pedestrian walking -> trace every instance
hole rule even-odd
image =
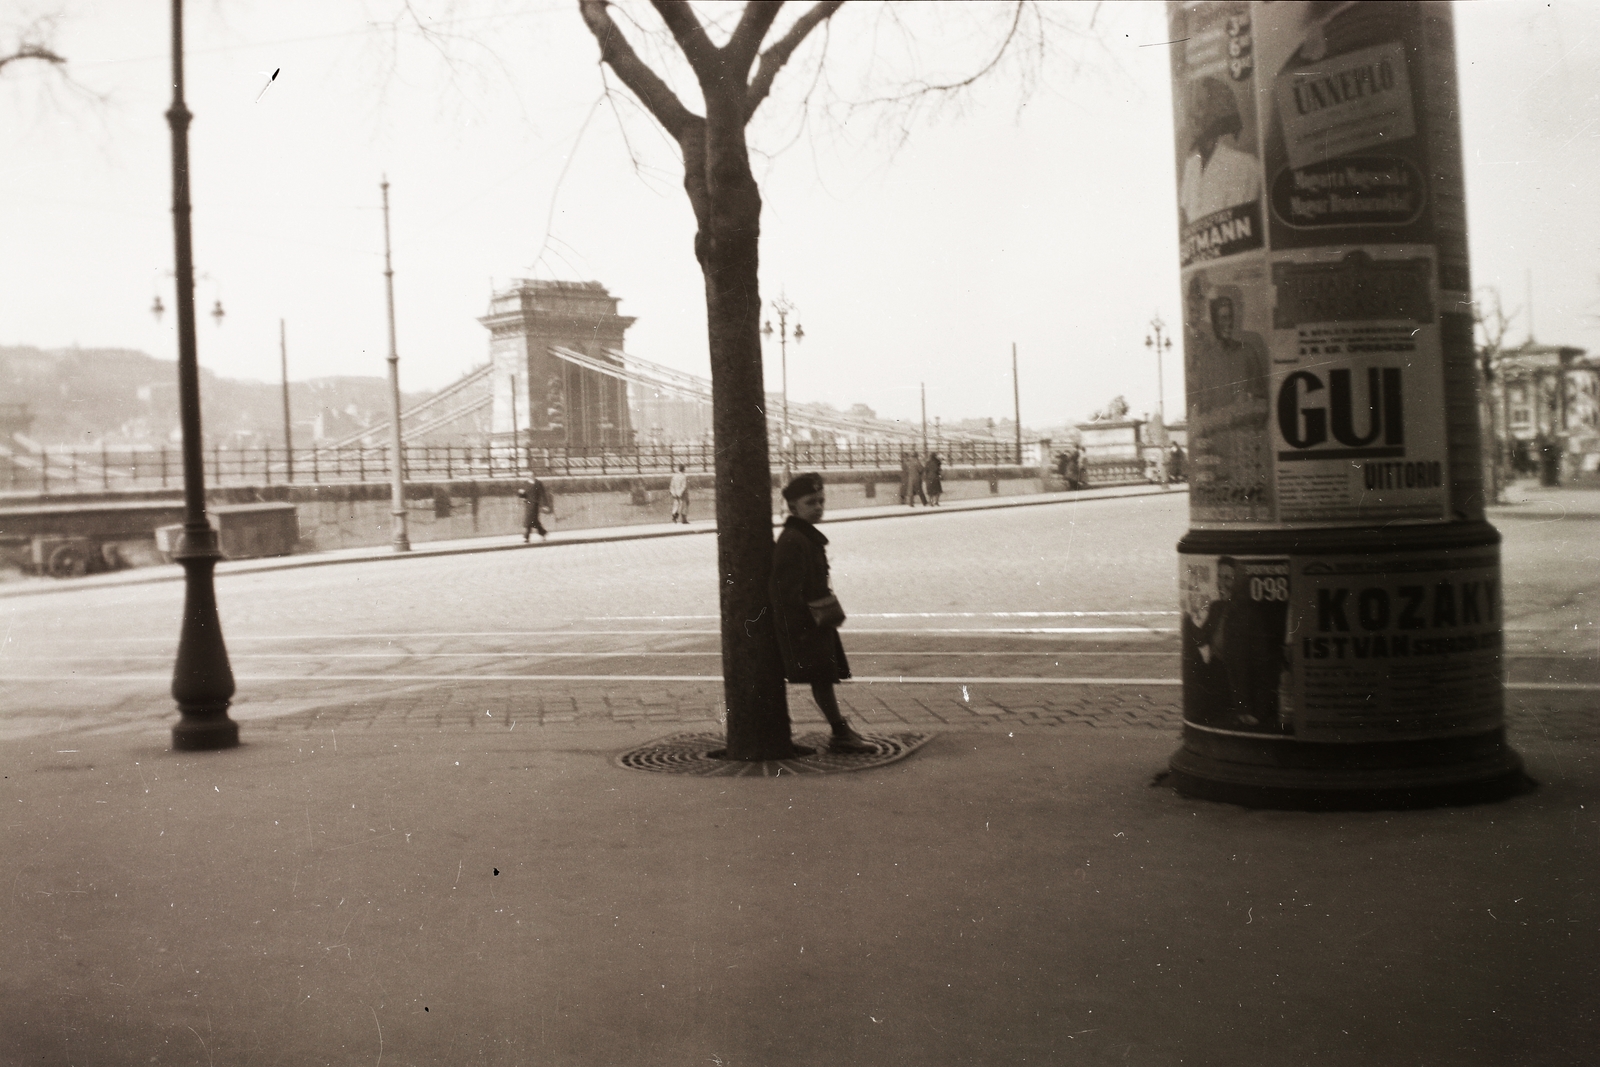
[[[924,489],[924,480],[925,468],[918,451],[913,451],[910,453],[906,503],[914,507],[916,498],[920,497],[924,506],[928,506],[929,501]]]
[[[672,522],[677,523],[689,524],[688,512],[689,498],[689,489],[685,465],[680,465],[672,477],[669,484],[669,492],[672,501],[671,512]]]
[[[825,548],[829,540],[815,526],[823,517],[826,502],[823,479],[816,472],[797,475],[782,491],[790,512],[775,545],[768,589],[786,678],[791,683],[810,684],[813,697],[832,729],[831,752],[876,752],[876,748],[859,735],[842,715],[833,689],[836,684],[852,675],[837,629],[847,618],[829,583],[829,568]]]
[[[553,496],[543,482],[536,476],[530,476],[527,482],[517,490],[517,495],[523,499],[523,543],[529,543],[532,532],[536,530],[542,540],[547,539],[547,532],[541,521],[541,513],[548,513],[554,521]]]
[[[899,497],[899,503],[903,505],[907,504],[910,495],[911,475],[911,458],[909,453],[901,452],[901,477]]]
[[[1061,453],[1058,463],[1058,471],[1065,485],[1068,490],[1079,490],[1082,486],[1082,456],[1081,449],[1075,445]]]
[[[927,496],[931,500],[932,506],[939,506],[942,493],[942,460],[937,452],[930,452],[924,471],[923,481]]]

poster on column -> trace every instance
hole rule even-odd
[[[1244,1],[1182,5],[1171,10],[1169,21],[1173,74],[1180,227],[1180,261],[1182,267],[1263,248],[1262,189],[1250,7]]]
[[[1436,244],[1440,210],[1454,219],[1453,205],[1440,205],[1431,187],[1438,162],[1428,153],[1428,138],[1451,123],[1427,110],[1424,81],[1439,72],[1422,66],[1424,27],[1417,4],[1328,4],[1302,1],[1275,5],[1268,25],[1258,28],[1256,47],[1262,91],[1263,155],[1266,176],[1270,245],[1275,250],[1335,245]],[[1451,152],[1436,152],[1441,159],[1454,158]]]
[[[1433,553],[1295,559],[1289,581],[1291,593],[1289,648],[1291,683],[1286,694],[1287,714],[1301,738],[1331,741],[1369,741],[1468,734],[1493,729],[1503,721],[1502,630],[1498,558],[1494,550],[1466,549]]]
[[[1184,555],[1179,555],[1181,603],[1180,638],[1185,722],[1214,731],[1276,735],[1294,732],[1284,696],[1288,680],[1287,620],[1290,601],[1290,559],[1279,557]]]
[[[1271,336],[1274,376],[1274,416],[1270,430],[1279,523],[1356,524],[1402,521],[1441,521],[1449,518],[1443,367],[1432,259],[1427,253],[1391,248],[1338,253],[1297,253],[1273,258],[1272,281],[1275,297]]]
[[[1202,523],[1262,523],[1275,519],[1272,448],[1269,432],[1271,369],[1266,338],[1272,330],[1266,302],[1267,283],[1264,259],[1258,255],[1218,264],[1191,268],[1184,275],[1184,356],[1189,451],[1187,471],[1192,519]]]

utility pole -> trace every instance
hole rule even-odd
[[[282,381],[282,401],[287,482],[294,482],[294,466],[290,401],[286,348],[286,329],[284,319],[280,318],[280,357]]]
[[[385,246],[385,275],[387,295],[389,348],[388,363],[391,400],[391,444],[393,453],[391,514],[393,518],[393,548],[397,553],[410,551],[404,493],[404,461],[398,364],[390,240],[388,187],[386,175],[382,178],[383,209]]]
[[[192,116],[185,105],[181,0],[173,0],[171,8],[173,101],[166,115],[171,133],[176,281],[179,343],[178,373],[186,520],[174,558],[185,568],[185,601],[171,689],[182,719],[171,730],[175,750],[215,750],[239,745],[238,726],[227,714],[236,687],[220,626],[214,590],[214,567],[221,557],[217,534],[211,527],[206,510],[197,350],[195,328],[190,189],[187,131]]]
[[[513,470],[514,476],[520,476],[518,440],[519,440],[519,428],[516,398],[517,388],[517,379],[514,373],[510,378],[510,409],[512,425],[512,448]]]
[[[922,446],[924,457],[929,453],[926,405],[926,393],[925,382],[919,382],[921,402]]]
[[[1012,362],[1014,393],[1014,418],[1016,462],[1019,467],[1022,463],[1022,451],[1020,413],[1020,388],[1018,376],[1017,351],[1017,344],[1012,342]]]

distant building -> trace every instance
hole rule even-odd
[[[627,383],[621,379],[622,361],[610,353],[624,349],[624,333],[636,319],[617,313],[618,298],[611,296],[602,283],[515,279],[510,287],[492,294],[489,314],[477,320],[490,331],[490,357],[492,365],[492,432],[497,435],[518,431],[532,447],[615,448],[630,447],[636,442]],[[563,349],[585,358],[586,365],[558,356],[553,349]],[[613,374],[597,367],[616,368]]]
[[[1562,475],[1593,474],[1600,466],[1600,361],[1579,347],[1537,344],[1531,340],[1516,348],[1504,349],[1492,358],[1488,402],[1494,406],[1493,419],[1503,456],[1516,472],[1531,473],[1538,470],[1541,457],[1559,455]]]

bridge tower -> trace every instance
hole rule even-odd
[[[493,434],[511,434],[514,422],[532,447],[613,448],[630,447],[635,443],[626,381],[562,360],[551,351],[557,347],[576,351],[600,363],[623,365],[609,350],[623,350],[625,331],[636,319],[617,313],[619,298],[611,296],[602,283],[515,279],[509,288],[492,293],[489,313],[478,320],[489,332],[493,398],[491,428]]]

